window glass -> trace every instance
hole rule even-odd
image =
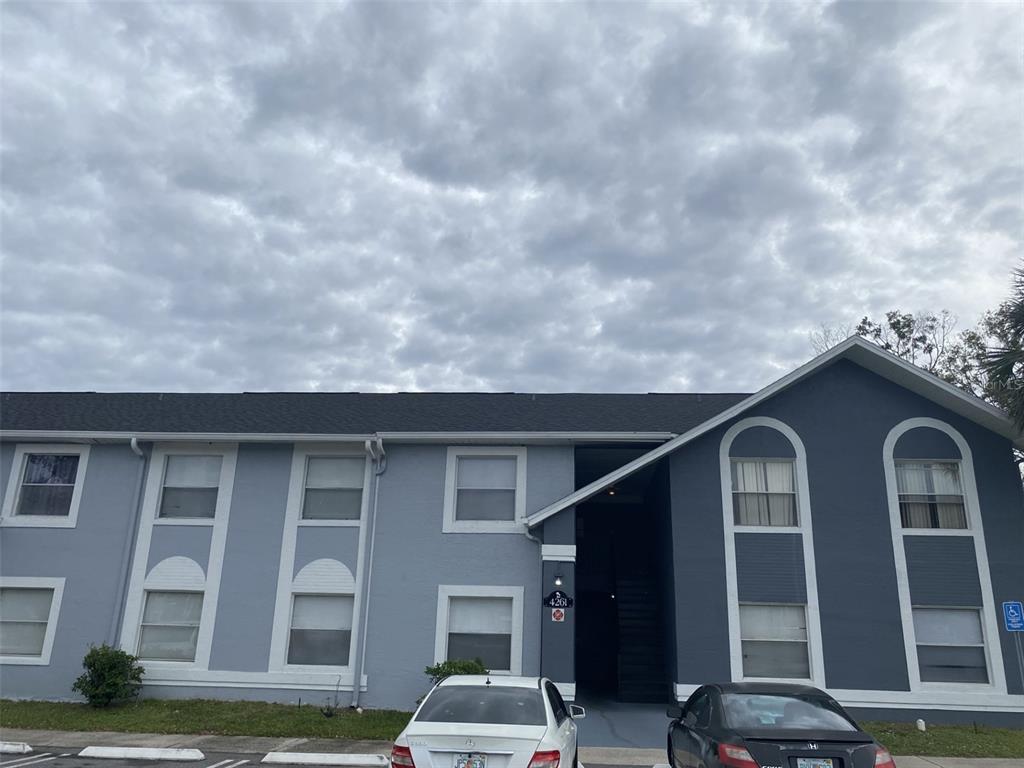
[[[70,512],[79,462],[79,455],[26,454],[24,470],[15,514],[35,516],[68,516]]]
[[[141,659],[180,661],[191,661],[195,659],[203,600],[203,593],[150,591],[146,593],[146,599],[141,626],[138,655]]]
[[[735,729],[776,729],[854,731],[860,730],[841,711],[837,704],[829,699],[818,696],[802,696],[778,694],[723,693],[721,697],[727,725]]]
[[[807,642],[806,610],[804,605],[767,605],[745,604],[740,606],[741,640],[743,660],[743,672],[746,677],[760,677],[810,679],[810,673]]]
[[[501,686],[465,686],[452,685],[437,687],[430,693],[415,717],[417,722],[459,723],[513,725],[546,725],[546,717],[539,689]]]
[[[167,459],[159,515],[163,518],[211,518],[215,516],[222,459],[220,456],[170,455]]]
[[[307,462],[306,478],[302,514],[303,519],[325,519],[358,520],[361,516],[363,480],[366,461],[360,457],[341,458],[337,457],[310,457]]]
[[[710,721],[710,707],[711,699],[710,695],[706,693],[702,693],[689,704],[688,713],[692,713],[695,718],[695,727],[706,728]]]
[[[511,669],[511,646],[513,623],[513,598],[471,597],[450,597],[449,602],[447,659],[452,660],[461,659],[465,660],[478,659],[491,671],[507,671]]]
[[[19,656],[42,656],[43,648],[54,590],[50,588],[1,588],[0,593],[0,655]]]
[[[903,528],[966,529],[967,521],[960,476],[959,464],[955,462],[929,462],[897,461],[896,474],[901,520]]]
[[[568,710],[557,688],[551,681],[546,683],[546,689],[554,716],[557,724],[561,725],[564,721],[570,717]]]
[[[758,460],[732,460],[731,467],[735,525],[773,526],[794,526],[798,525],[794,469],[793,461],[786,460],[770,461]]]
[[[989,679],[980,614],[977,609],[915,608],[913,613],[920,677],[924,682],[945,682],[988,683]]]
[[[517,459],[513,457],[459,456],[457,461],[455,520],[515,521],[516,484]]]
[[[288,664],[348,666],[349,661],[354,597],[349,595],[294,595],[289,641]]]

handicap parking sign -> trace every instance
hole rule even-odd
[[[1011,632],[1020,632],[1024,631],[1024,606],[1021,601],[1009,601],[1002,604],[1006,631]]]

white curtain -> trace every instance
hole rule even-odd
[[[917,644],[928,645],[980,645],[984,643],[979,611],[974,609],[913,608],[913,619]]]
[[[803,605],[748,605],[740,605],[741,638],[745,639],[762,640],[786,640],[807,641],[806,611]]]
[[[474,597],[450,597],[448,631],[454,633],[512,634],[513,603],[511,598]]]
[[[365,462],[364,458],[344,458],[310,457],[307,464],[306,483],[306,488],[363,488]]]
[[[169,487],[180,488],[216,488],[219,484],[222,458],[218,456],[203,456],[173,455],[167,457],[164,485]]]
[[[353,613],[354,597],[347,595],[295,595],[294,600],[291,625],[292,629],[341,630],[351,630]]]
[[[734,492],[751,493],[793,493],[795,489],[793,465],[792,461],[772,461],[736,460],[732,462],[733,488]]]
[[[959,467],[956,463],[897,462],[896,467],[898,493],[909,495],[925,495],[962,496],[962,491],[959,473]]]
[[[199,625],[202,611],[203,593],[167,592],[148,592],[146,602],[142,624]]]
[[[40,621],[44,623],[48,621],[53,594],[53,589],[27,588],[5,588],[0,590],[0,620],[7,621]]]
[[[516,489],[516,457],[473,457],[463,456],[458,458],[457,487],[461,489]]]

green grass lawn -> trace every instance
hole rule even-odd
[[[123,731],[128,732],[331,738],[359,740],[393,740],[408,721],[411,713],[391,710],[365,710],[361,714],[346,708],[338,708],[336,716],[328,718],[321,713],[319,703],[293,705],[243,701],[185,700],[147,700],[106,708],[93,708],[84,704],[0,700],[0,727],[68,730],[73,731]]]
[[[407,722],[411,713],[389,710],[366,710],[361,714],[340,708],[334,717],[328,718],[321,714],[318,702],[301,706],[240,701],[186,700],[147,700],[105,709],[95,709],[83,704],[0,700],[0,727],[90,731],[103,731],[323,738],[388,741],[394,739]],[[919,733],[912,723],[867,722],[861,725],[896,755],[975,757],[1024,757],[1024,730],[1001,729],[984,726],[929,726],[926,733]]]
[[[860,725],[895,755],[915,755],[928,756],[1024,758],[1024,730],[994,728],[986,726],[958,726],[928,725],[926,733],[919,732],[913,723],[865,722]]]

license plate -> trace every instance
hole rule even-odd
[[[480,754],[459,753],[455,755],[454,768],[486,768],[486,755]]]
[[[796,760],[796,768],[834,768],[833,760],[830,758],[810,758],[798,757]]]

